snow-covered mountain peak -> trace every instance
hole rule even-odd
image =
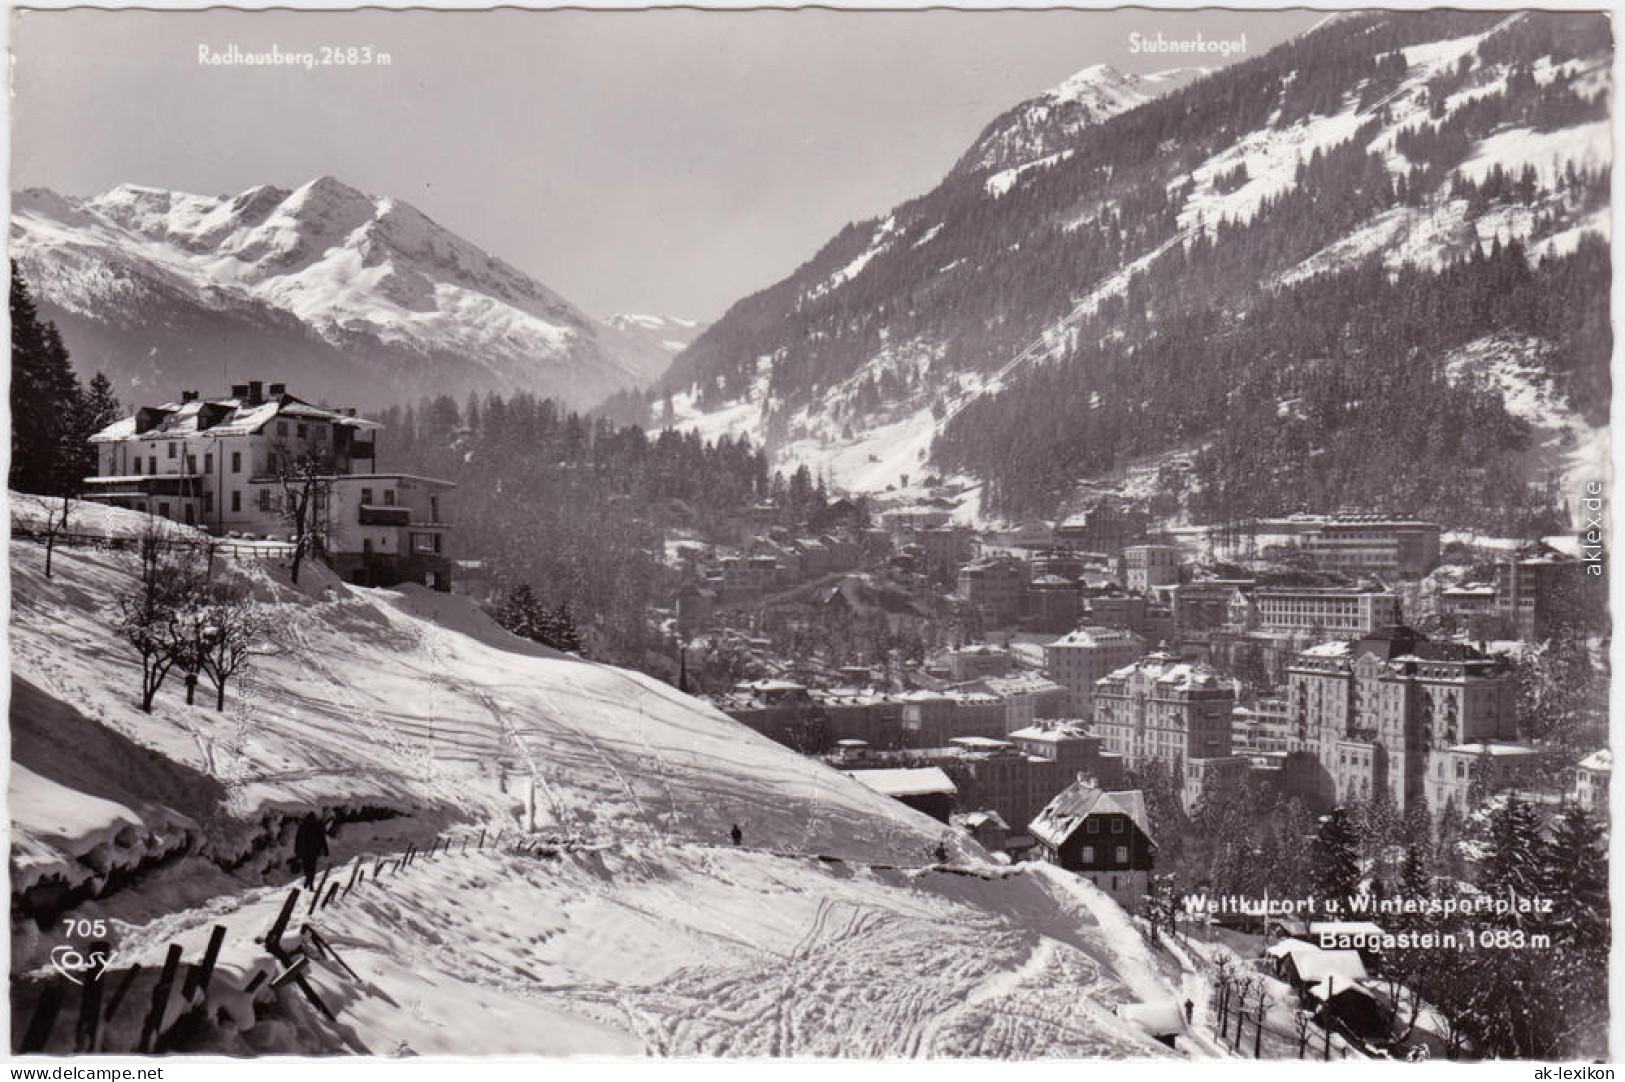
[[[1087,66],[1054,88],[1011,109],[989,125],[956,167],[954,172],[982,174],[1010,170],[1063,153],[1079,132],[1170,92],[1208,72],[1205,68],[1180,68],[1144,75],[1125,73],[1107,62]]]
[[[126,183],[84,200],[36,189],[18,195],[12,227],[13,248],[39,298],[64,327],[70,349],[137,386],[151,380],[150,367],[196,352],[205,339],[255,365],[268,352],[292,356],[338,348],[349,361],[286,362],[290,379],[307,367],[335,386],[307,388],[307,393],[347,395],[361,354],[394,370],[388,382],[404,393],[537,390],[581,407],[658,375],[677,348],[637,339],[595,322],[544,286],[398,199],[370,195],[328,174],[290,190],[263,184],[233,195],[206,196]],[[249,321],[229,333],[218,325],[221,319]],[[279,344],[250,347],[249,340],[268,334]],[[135,339],[178,334],[176,341],[136,343]],[[218,381],[220,359],[209,361],[199,357]],[[214,328],[198,334],[198,319]],[[313,337],[295,345],[288,335]],[[359,383],[377,386],[376,374]]]
[[[634,313],[616,313],[606,320],[608,325],[635,340],[644,342],[671,355],[681,352],[708,327],[707,323],[686,318]]]

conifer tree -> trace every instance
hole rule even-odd
[[[52,322],[42,321],[16,263],[11,262],[10,315],[12,332],[10,405],[12,425],[12,456],[8,482],[14,490],[51,495],[66,494],[73,491],[82,476],[83,455],[78,424],[82,414],[82,393],[58,331]]]
[[[1319,829],[1311,846],[1311,863],[1315,888],[1323,900],[1343,905],[1358,892],[1361,875],[1359,861],[1359,839],[1344,808],[1338,807],[1321,818]]]

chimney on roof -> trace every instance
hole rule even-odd
[[[181,400],[183,404],[195,401],[199,398],[199,392],[195,390],[186,390],[183,391]]]
[[[269,396],[273,398],[280,398],[286,391],[286,387],[285,383],[277,382],[279,383],[271,383],[268,390]]]
[[[248,385],[248,394],[247,405],[257,405],[264,401],[262,381],[250,381]]]
[[[248,384],[233,384],[231,387],[231,397],[240,400],[248,398]]]

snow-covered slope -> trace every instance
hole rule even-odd
[[[409,394],[524,389],[557,395],[576,405],[590,405],[615,390],[644,384],[662,372],[670,352],[584,316],[556,293],[445,229],[403,201],[367,195],[325,175],[291,191],[263,185],[231,197],[208,197],[128,184],[85,200],[37,188],[14,195],[12,249],[46,315],[59,320],[80,369],[104,368],[123,386],[169,385],[200,367],[212,385],[221,381],[222,361],[231,362],[230,378],[300,378],[305,394],[339,396],[367,386],[372,400],[383,376],[395,399]],[[249,370],[248,364],[286,352],[296,372]],[[267,351],[267,337],[285,348]]]
[[[18,921],[12,957],[27,990],[37,990],[62,916],[108,919],[121,966],[139,962],[150,975],[172,941],[194,958],[215,923],[227,926],[220,983],[237,989],[269,962],[257,944],[287,892],[291,820],[310,807],[343,818],[331,855],[343,878],[359,856],[363,885],[315,919],[359,977],[322,963],[312,977],[340,1024],[324,1023],[287,990],[251,1007],[239,1001],[205,1046],[219,1050],[603,1054],[1149,1056],[1166,1050],[1111,1013],[1122,1002],[1176,997],[1177,980],[1151,960],[1116,906],[1090,886],[1044,870],[998,867],[969,840],[949,840],[953,872],[929,867],[944,827],[644,676],[567,657],[503,633],[462,599],[419,590],[360,591],[308,567],[296,588],[273,563],[225,561],[216,569],[272,608],[276,629],[221,715],[165,686],[151,716],[136,708],[136,664],[111,630],[110,602],[132,579],[125,551],[59,548],[48,580],[39,543],[20,539],[12,546],[15,767],[12,780],[14,902],[46,924]],[[440,836],[496,839],[503,844],[427,857],[376,882],[374,857]],[[139,518],[109,512],[85,523],[113,533],[136,530]],[[525,836],[557,839],[543,857],[517,847]],[[743,827],[744,846],[727,843],[731,824]]]

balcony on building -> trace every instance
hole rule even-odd
[[[381,526],[402,527],[411,525],[411,507],[404,505],[392,505],[364,504],[359,506],[359,524],[365,526]]]

